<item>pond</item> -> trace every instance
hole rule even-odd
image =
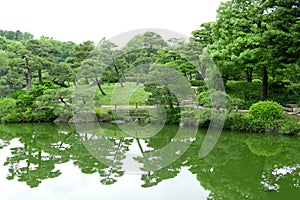
[[[2,199],[8,200],[27,199],[91,199],[130,200],[141,199],[145,200],[186,199],[190,200],[215,199],[300,199],[300,138],[282,136],[278,135],[243,134],[224,132],[208,155],[204,157],[199,157],[199,150],[206,134],[206,130],[199,130],[195,135],[188,131],[178,137],[178,126],[165,126],[155,135],[141,137],[138,132],[132,133],[124,132],[119,126],[111,124],[104,124],[99,128],[91,129],[85,133],[77,128],[66,124],[0,124],[0,160],[1,164],[0,177],[1,185],[0,190]]]

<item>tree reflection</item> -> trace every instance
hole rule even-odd
[[[300,160],[296,152],[300,151],[299,143],[299,139],[295,138],[290,138],[282,136],[259,135],[223,134],[220,140],[212,152],[202,160],[196,157],[189,159],[187,163],[190,167],[190,171],[195,174],[202,186],[211,191],[209,199],[294,199],[299,196],[300,192],[295,183],[299,181],[299,174],[296,173],[299,168],[294,170],[289,176],[284,177],[274,173],[274,168],[277,169],[283,166],[299,166]],[[197,152],[197,147],[201,141],[197,139],[190,149],[190,154],[194,156]],[[284,179],[284,181],[277,181],[278,187],[274,187],[274,183],[270,182],[271,177],[276,180]]]
[[[145,141],[147,145],[147,149],[151,149],[146,151],[142,150],[143,157],[135,157],[136,160],[144,165],[142,169],[145,173],[141,177],[144,183],[143,183],[142,187],[151,187],[156,185],[165,180],[170,179],[175,177],[179,174],[187,159],[188,154],[184,153],[184,147],[189,145],[195,138],[193,134],[189,133],[188,131],[178,137],[178,127],[166,126],[159,133]],[[170,151],[166,154],[165,152],[158,152],[166,146],[170,144],[170,143],[174,143],[168,150]],[[165,167],[166,160],[170,158],[177,158],[170,164]],[[154,169],[152,170],[146,170],[148,169]]]
[[[79,134],[72,128],[68,126],[58,126],[53,124],[15,125],[0,125],[0,149],[7,147],[11,142],[12,148],[10,148],[11,156],[7,157],[4,165],[8,167],[8,180],[16,179],[20,182],[24,182],[31,187],[37,187],[43,180],[57,177],[62,173],[55,165],[71,162],[85,174],[99,174],[99,183],[107,185],[113,184],[124,175],[123,163],[132,145],[136,142],[141,155],[133,157],[137,163],[143,164],[140,169],[144,172],[140,177],[143,182],[142,187],[153,187],[168,179],[176,177],[183,168],[188,168],[191,173],[196,175],[198,181],[205,189],[211,191],[208,199],[294,199],[300,195],[300,159],[299,155],[300,147],[300,138],[292,138],[276,135],[251,135],[227,133],[223,133],[217,144],[207,157],[199,158],[199,150],[207,131],[198,131],[196,136],[186,132],[177,138],[178,127],[166,127],[154,136],[147,138],[134,138],[125,134],[116,126],[108,125],[96,130],[92,133]],[[189,144],[188,148],[181,152],[176,148],[170,148],[166,158],[166,154],[152,153],[161,150],[170,143],[174,143],[174,147]],[[165,159],[176,158],[171,164],[161,165]],[[19,145],[13,141],[19,140]],[[176,157],[177,153],[182,155]]]
[[[18,131],[14,132],[16,138],[19,138],[19,142],[22,144],[17,147],[11,148],[11,152],[12,156],[7,157],[6,161],[3,165],[7,165],[9,169],[9,173],[7,179],[11,180],[17,178],[20,182],[24,182],[31,187],[36,187],[45,179],[58,177],[61,173],[59,170],[55,170],[55,164],[59,164],[69,161],[69,155],[67,150],[62,145],[69,146],[63,142],[68,135],[58,134],[59,130],[58,127],[55,127],[45,124],[42,126],[38,126],[26,125],[28,126],[14,125],[19,127]],[[57,146],[58,142],[61,145]]]
[[[80,135],[75,132],[76,131],[68,126],[59,127],[53,124],[35,124],[15,125],[1,125],[5,131],[1,134],[2,138],[7,138],[7,134],[13,136],[19,140],[20,144],[10,149],[12,155],[7,158],[5,164],[3,165],[8,166],[9,173],[6,179],[11,180],[17,178],[19,182],[24,182],[31,187],[36,187],[45,179],[58,177],[62,171],[55,169],[55,165],[68,162],[72,162],[81,169],[82,173],[89,174],[98,173],[100,176],[100,182],[103,184],[111,184],[117,181],[117,177],[121,177],[124,173],[121,169],[122,165],[121,161],[124,156],[124,152],[127,151],[132,139],[114,139],[103,137],[115,144],[109,150],[104,146],[99,148],[99,145],[92,146],[106,152],[108,155],[113,157],[113,159],[108,161],[113,161],[113,165],[107,165],[96,158],[88,151],[83,143]],[[7,145],[10,143],[6,141]],[[104,144],[100,142],[99,144]]]

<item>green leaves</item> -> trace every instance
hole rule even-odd
[[[262,121],[267,122],[267,123],[277,119],[281,119],[283,114],[283,108],[281,105],[276,102],[270,101],[262,101],[252,105],[249,110],[249,114],[250,118],[251,118]]]

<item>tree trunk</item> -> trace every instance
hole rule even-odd
[[[70,87],[70,83],[68,81],[68,85],[63,82],[65,81],[61,81],[61,82],[56,80],[56,79],[55,77],[52,81],[53,83],[62,87],[66,88]]]
[[[26,81],[26,85],[28,92],[30,90],[32,86],[31,79],[31,72],[30,68],[27,68]]]
[[[85,78],[85,84],[88,85],[89,85],[89,81],[87,75]]]
[[[68,104],[64,101],[63,97],[59,97],[60,101],[65,105]]]
[[[251,67],[252,68],[247,68],[246,71],[246,78],[247,82],[252,82],[252,76],[253,78],[252,74],[253,72],[253,68]]]
[[[201,74],[198,72],[196,72],[195,76],[195,80],[203,80],[203,78],[202,74]]]
[[[267,68],[268,67],[264,66],[262,72],[262,87],[261,96],[261,100],[265,101],[266,99],[267,101],[268,95],[268,75]]]
[[[39,85],[42,85],[43,80],[42,75],[42,69],[38,69],[38,81]]]
[[[206,76],[206,72],[207,68],[205,64],[201,64],[199,63],[201,74],[202,79],[204,80]]]
[[[173,110],[174,109],[173,102],[171,98],[172,98],[172,95],[169,89],[167,87],[167,91],[168,99],[167,99],[170,109]]]
[[[96,81],[99,89],[103,96],[104,95],[105,97],[106,94],[101,87],[101,84],[98,78],[96,78]]]
[[[32,74],[31,69],[29,64],[29,60],[32,60],[32,58],[26,55],[24,55],[23,58],[25,62],[25,67],[27,70],[27,72],[25,76],[26,81],[26,85],[28,92],[31,88],[32,84],[31,79],[32,81]]]
[[[118,79],[120,83],[121,87],[123,87],[122,81],[120,76],[119,71],[116,65],[115,64],[113,65],[117,75]]]

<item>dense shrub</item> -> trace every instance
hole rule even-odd
[[[242,99],[244,102],[245,103],[239,107],[242,109],[247,109],[254,103],[260,100],[261,92],[261,83],[256,81],[255,82],[237,81],[228,81],[226,84],[226,93],[232,97]]]
[[[286,80],[282,80],[278,81],[270,81],[269,86],[269,99],[270,99],[277,102],[282,104],[292,102],[299,102],[300,96],[300,84],[291,84],[290,81]]]
[[[300,135],[300,122],[299,120],[287,117],[283,118],[285,119],[281,119],[279,124],[278,131],[280,134],[291,135]]]
[[[198,96],[198,104],[201,106],[207,107],[211,107],[211,103],[210,92],[208,91],[204,91],[206,92],[201,92]]]
[[[26,122],[52,122],[60,115],[58,115],[55,113],[53,108],[50,108],[52,109],[37,112],[33,112],[27,115],[26,117],[28,118]]]
[[[166,112],[167,116],[166,120],[166,124],[179,124],[180,120],[180,108],[176,108],[170,109],[171,108],[166,108]]]
[[[95,108],[95,113],[97,118],[100,119],[104,114],[108,113],[107,110],[106,110],[102,108],[99,107]]]
[[[98,108],[95,108],[95,112],[96,116],[99,121],[110,121],[114,118],[111,117],[113,117],[113,113],[111,109],[105,109],[100,107],[96,107]]]
[[[254,103],[260,100],[261,96],[261,80],[256,80],[256,79],[251,82],[241,81],[228,81],[226,84],[226,93],[233,97],[242,99],[244,101],[244,105],[240,109],[247,109]],[[270,80],[268,90],[270,100],[275,101],[281,104],[292,102],[299,102],[300,96],[300,84],[293,84],[287,80]]]
[[[231,97],[228,95],[227,104],[227,108],[229,111],[230,113],[233,110],[237,110],[241,108],[242,106],[243,108],[244,102],[245,101],[239,98],[235,98]]]
[[[200,106],[209,107],[222,108],[226,109],[230,112],[233,110],[237,110],[244,106],[244,101],[241,99],[232,97],[222,91],[213,91],[212,93],[209,91],[204,91],[206,92],[201,92],[198,96],[198,103]]]
[[[23,114],[21,113],[10,113],[6,115],[2,118],[2,122],[9,123],[15,123],[22,122],[23,116]]]
[[[273,121],[274,120],[281,119],[284,111],[282,106],[276,102],[270,101],[261,101],[259,102],[254,104],[250,107],[249,112],[249,117],[255,120],[261,121],[265,123],[269,123]]]
[[[11,94],[11,98],[18,99],[19,97],[24,95],[28,93],[27,92],[23,90],[19,90],[21,91],[17,91]]]
[[[280,103],[285,103],[287,98],[285,95],[282,94],[286,93],[286,91],[289,84],[290,86],[290,82],[286,81],[269,81],[269,89],[268,93],[269,99]]]
[[[183,117],[182,117],[180,122],[184,124],[186,126],[197,126],[200,128],[208,128],[210,124],[211,119],[211,115],[214,115],[214,117],[218,116],[218,111],[204,110],[199,111],[193,110],[185,110],[181,112],[181,116],[185,116]],[[195,122],[198,122],[198,124],[195,124]],[[221,116],[220,114],[219,116]],[[196,113],[197,112],[199,113]],[[214,112],[216,113],[213,113]]]
[[[224,129],[227,130],[241,132],[250,132],[251,130],[251,123],[250,121],[245,114],[240,114],[241,113],[237,114],[232,114],[228,115],[225,121],[224,125]]]
[[[213,111],[206,110],[208,111],[203,111],[199,112],[199,127],[202,128],[208,128],[210,123],[211,116],[211,112]]]
[[[9,114],[10,113],[11,113],[15,112],[16,106],[16,100],[11,98],[4,98],[6,99],[1,99],[0,102],[0,119],[2,122],[2,118]]]
[[[189,81],[192,86],[206,86],[206,84],[204,80],[191,80]]]
[[[300,103],[299,100],[300,102],[300,84],[290,84],[292,85],[288,85],[285,91],[284,96],[288,99],[285,101],[287,101],[294,102],[292,101]]]

